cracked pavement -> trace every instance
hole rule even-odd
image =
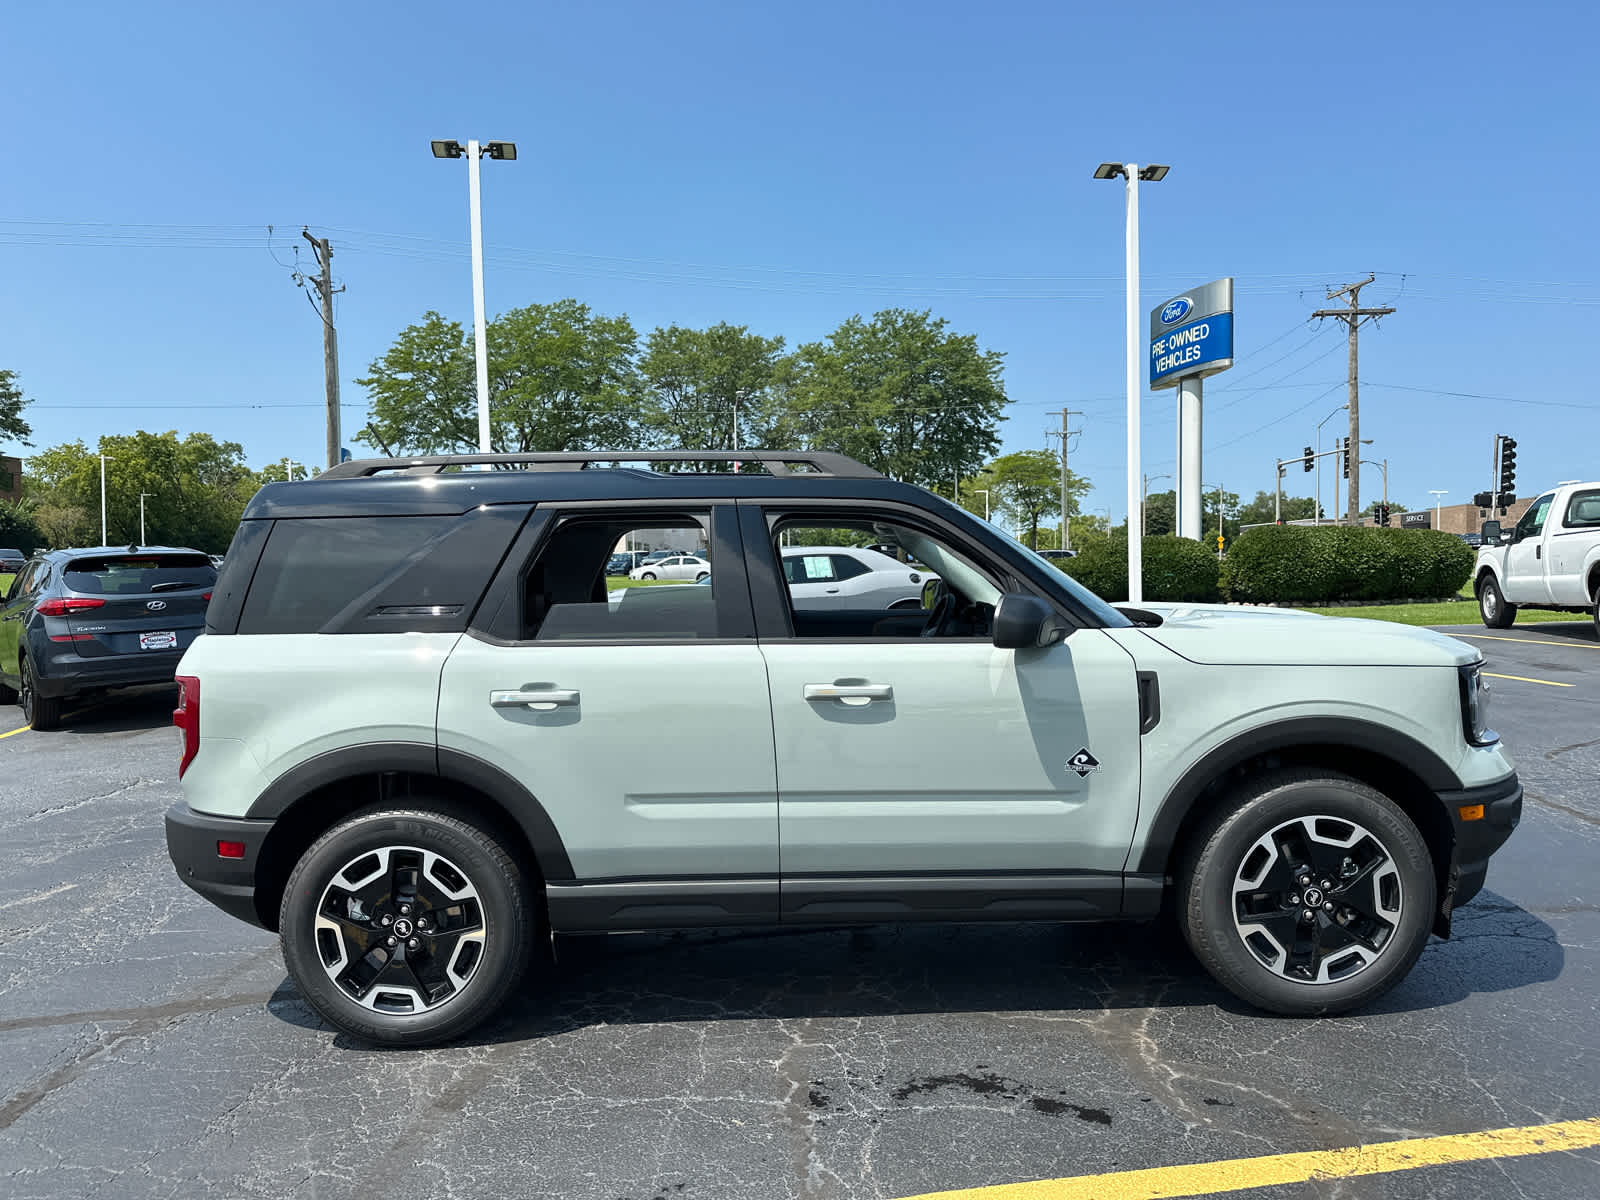
[[[509,1197],[628,1200],[902,1197],[933,1190],[1299,1150],[1600,1115],[1595,866],[1600,860],[1600,656],[1591,640],[1534,627],[1551,645],[1481,642],[1494,670],[1577,683],[1571,690],[1496,681],[1493,720],[1518,759],[1529,798],[1522,827],[1491,865],[1487,890],[1457,914],[1455,938],[1430,944],[1412,975],[1371,1010],[1350,1017],[1302,1022],[1248,1011],[1210,982],[1171,935],[1153,926],[917,926],[564,939],[540,986],[467,1043],[425,1051],[373,1050],[323,1027],[286,979],[273,936],[227,918],[180,884],[166,857],[160,816],[178,794],[169,695],[133,697],[70,718],[66,730],[0,741],[0,816],[8,852],[0,877],[0,1171],[6,1197]],[[1272,1197],[1592,1196],[1600,1152],[1591,1151],[1267,1189],[1249,1194]]]

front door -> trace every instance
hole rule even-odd
[[[594,922],[559,919],[556,881],[552,881],[551,916],[557,927],[714,923],[727,897],[712,894],[716,881],[734,880],[747,898],[764,888],[768,905],[775,910],[778,866],[777,810],[771,722],[764,664],[750,630],[729,629],[727,617],[741,599],[749,619],[742,570],[713,571],[711,583],[607,589],[604,567],[611,548],[625,533],[647,536],[658,526],[681,530],[688,519],[709,523],[708,512],[626,513],[562,512],[524,563],[508,562],[516,620],[508,628],[469,631],[444,664],[439,705],[439,745],[486,761],[521,783],[547,812],[570,858],[575,886],[615,901]],[[760,903],[724,915],[754,917]],[[594,905],[563,909],[595,915]]]
[[[1546,577],[1546,565],[1543,558],[1544,542],[1542,534],[1553,500],[1553,493],[1539,497],[1517,523],[1514,535],[1516,539],[1507,551],[1507,600],[1512,603],[1542,603],[1550,600]]]
[[[918,622],[876,611],[838,611],[826,624],[792,618],[785,637],[762,632],[776,742],[785,920],[882,915],[1087,915],[1120,905],[1120,878],[1137,815],[1140,777],[1140,724],[1135,661],[1099,629],[1077,629],[1055,646],[1017,651],[995,648],[988,627],[1005,567],[983,562],[978,551],[923,528],[897,527],[891,513],[858,515],[865,536],[881,539],[887,530],[942,579],[946,596]],[[1050,907],[1041,897],[1072,892],[1076,881],[1098,897],[1088,908]],[[752,587],[785,576],[751,569]],[[822,521],[806,514],[791,521],[808,532]],[[768,514],[774,534],[784,529],[782,514]],[[849,536],[848,525],[828,531],[835,539]],[[747,547],[754,540],[752,521],[745,521]]]

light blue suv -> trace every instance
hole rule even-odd
[[[169,851],[183,881],[233,914],[279,932],[288,969],[309,1002],[334,1025],[373,1042],[424,1044],[464,1034],[512,995],[547,983],[549,934],[705,926],[835,925],[846,922],[1152,919],[1168,900],[1195,954],[1223,986],[1263,1009],[1305,1016],[1356,1008],[1392,985],[1483,883],[1488,859],[1517,824],[1522,798],[1512,762],[1487,724],[1478,652],[1445,636],[1394,625],[1303,616],[1227,618],[1202,607],[1127,616],[970,513],[835,454],[740,451],[741,473],[697,471],[701,452],[609,452],[354,461],[292,486],[268,485],[248,506],[197,639],[179,666],[183,801],[167,815]],[[888,545],[938,576],[916,608],[797,606],[780,561],[784,546]],[[604,570],[615,545],[698,531],[712,568],[706,584],[608,590]],[[619,773],[620,757],[663,768]]]

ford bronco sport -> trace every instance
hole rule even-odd
[[[1261,1009],[1307,1016],[1362,1006],[1399,980],[1484,881],[1487,861],[1519,821],[1522,794],[1510,759],[1487,724],[1478,652],[1438,633],[1360,620],[1118,611],[979,518],[837,454],[740,451],[738,455],[651,451],[362,460],[259,492],[243,515],[198,637],[179,665],[182,801],[167,814],[168,849],[182,880],[231,914],[280,933],[287,968],[306,999],[333,1025],[376,1043],[425,1044],[460,1036],[552,967],[538,949],[550,934],[709,926],[1155,918],[1168,900],[1193,952],[1222,985]],[[934,574],[920,608],[806,608],[792,603],[782,545],[896,546]],[[706,583],[608,590],[604,567],[617,546],[687,533],[704,541],[712,568]],[[615,772],[617,756],[694,768]]]

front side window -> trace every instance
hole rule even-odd
[[[1546,494],[1538,499],[1523,516],[1517,526],[1518,539],[1541,534],[1553,500],[1553,494]]]
[[[717,637],[715,575],[708,562],[670,553],[642,564],[671,574],[671,578],[607,580],[605,565],[620,548],[709,540],[710,514],[702,511],[664,514],[576,515],[559,522],[522,574],[521,641],[693,640]],[[712,586],[693,586],[709,571]]]

